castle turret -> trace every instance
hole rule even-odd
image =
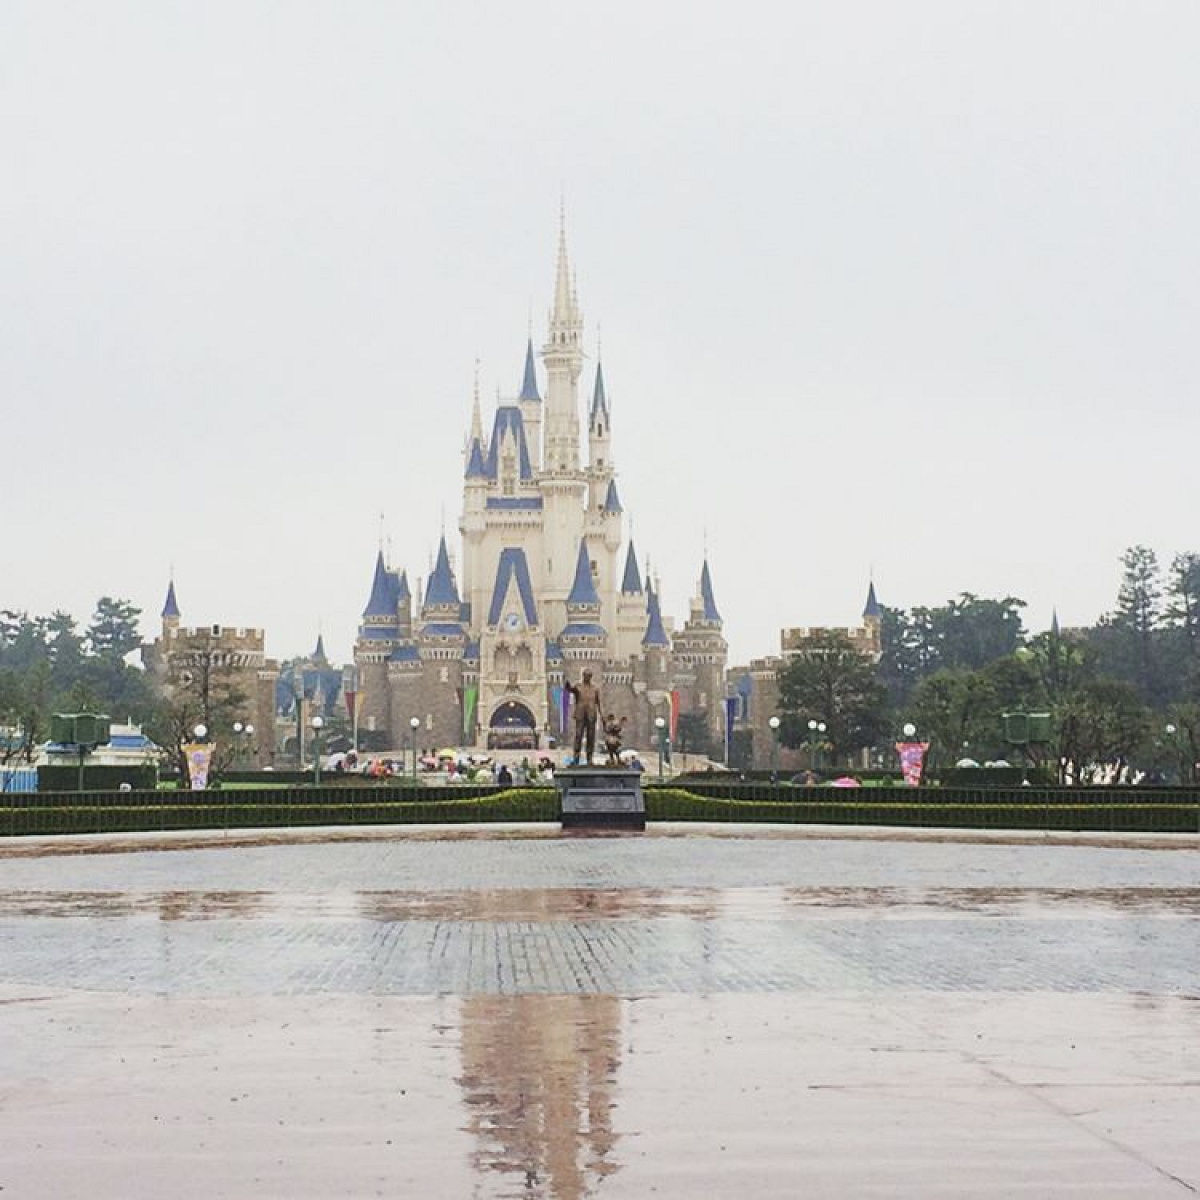
[[[606,631],[601,622],[601,602],[596,588],[586,541],[580,540],[574,579],[571,591],[566,602],[567,622],[559,640],[564,658],[567,662],[585,660],[600,660],[604,658],[607,639]]]
[[[724,718],[721,705],[724,694],[727,645],[722,632],[723,622],[716,604],[709,565],[706,558],[702,565],[697,593],[691,603],[689,617],[682,630],[675,635],[673,648],[681,682],[681,708],[690,713],[702,714],[711,739],[718,739],[722,734]]]
[[[173,576],[169,581],[169,585],[161,615],[163,635],[164,640],[176,633],[179,629],[181,616],[176,597]]]
[[[872,578],[869,582],[868,592],[862,615],[862,623],[871,654],[877,659],[882,652],[882,608],[877,599],[874,583]]]
[[[535,472],[541,470],[542,410],[543,406],[538,387],[532,338],[528,338],[523,377],[518,403],[522,413],[528,438],[532,465]]]
[[[647,604],[632,540],[628,545],[623,574],[616,600],[617,611],[614,656],[625,661],[639,655],[643,635],[646,630]]]

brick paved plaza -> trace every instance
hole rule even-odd
[[[655,827],[647,836],[573,837],[524,830],[275,837],[12,841],[0,848],[0,1184],[4,1196],[430,1196],[435,1197],[1006,1196],[1169,1197],[1200,1191],[1200,841],[839,835]]]

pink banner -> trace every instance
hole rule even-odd
[[[213,749],[212,743],[189,743],[183,747],[188,767],[190,786],[192,790],[206,790]]]
[[[929,743],[923,742],[896,743],[895,747],[898,752],[904,784],[908,786],[919,786],[921,782],[924,757],[928,749]]]

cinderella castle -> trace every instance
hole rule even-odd
[[[425,588],[415,595],[407,571],[387,563],[381,549],[355,646],[360,728],[386,732],[392,745],[450,746],[547,748],[570,727],[564,683],[578,681],[586,668],[601,685],[605,710],[627,718],[626,745],[652,747],[660,716],[675,741],[680,723],[720,744],[727,650],[707,560],[703,562],[688,618],[679,630],[664,618],[649,570],[643,579],[632,542],[626,538],[612,447],[612,427],[602,368],[598,363],[587,408],[585,448],[580,417],[579,381],[583,370],[582,317],[568,262],[565,232],[560,228],[554,296],[539,375],[532,339],[527,346],[522,383],[516,398],[499,400],[486,437],[476,389],[466,449],[461,520],[461,579],[456,577],[444,534]]]

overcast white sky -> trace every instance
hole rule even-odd
[[[87,615],[101,593],[131,598],[154,631],[172,562],[185,622],[264,625],[273,656],[308,651],[321,624],[332,656],[349,656],[385,513],[395,562],[424,575],[443,513],[454,530],[475,356],[487,397],[517,387],[530,306],[538,339],[550,300],[560,191],[590,340],[601,322],[620,488],[640,553],[654,559],[668,610],[684,614],[706,542],[734,661],[775,650],[781,625],[856,621],[871,565],[885,604],[940,603],[959,590],[1026,597],[1030,624],[1089,622],[1112,604],[1124,546],[1200,550],[1196,472],[1200,370],[1200,7],[1193,0],[739,4],[171,3],[7,3],[0,7],[0,355],[5,535],[0,606]]]

